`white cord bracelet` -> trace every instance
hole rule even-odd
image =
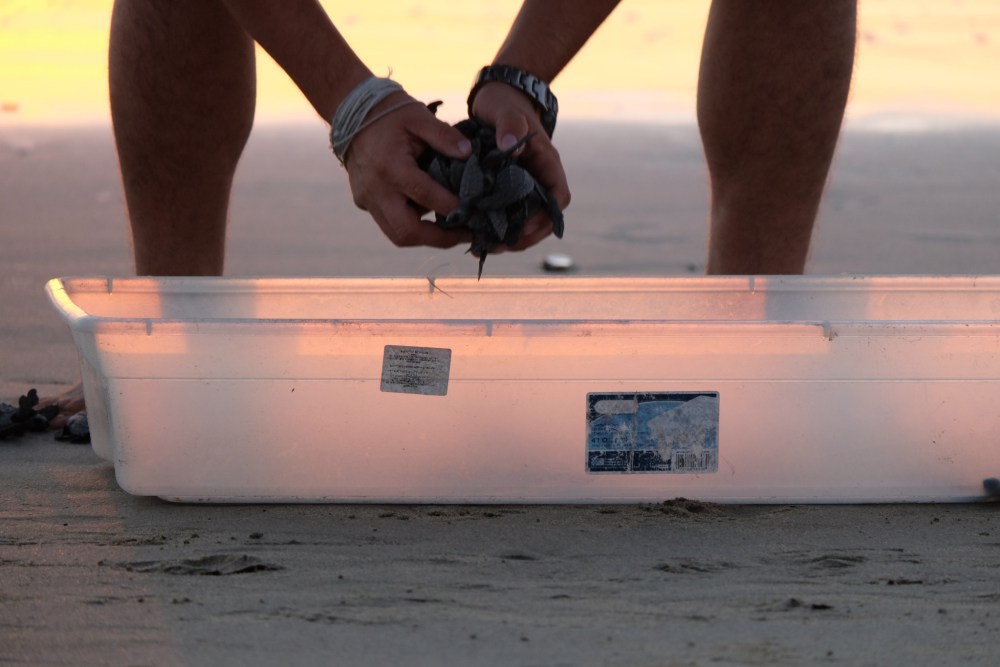
[[[371,118],[366,118],[373,108],[393,93],[403,91],[402,85],[388,78],[370,77],[354,88],[340,103],[331,122],[330,143],[333,152],[343,166],[351,143],[358,133],[390,113],[410,104],[420,104],[416,99],[407,99],[385,109]]]

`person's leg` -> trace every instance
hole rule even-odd
[[[713,0],[702,55],[698,92],[698,118],[711,180],[711,222],[707,272],[711,274],[796,274],[804,272],[814,222],[844,115],[854,63],[856,23],[856,0],[823,0],[815,3],[798,0]]]
[[[223,272],[226,221],[231,185],[236,166],[252,126],[255,100],[255,67],[253,42],[217,0],[117,0],[113,8],[109,57],[109,76],[112,118],[133,242],[135,268],[138,275],[219,275]],[[49,423],[54,428],[62,428],[69,416],[85,409],[82,385],[78,384],[61,394],[40,399],[38,407],[57,404],[61,413]]]
[[[220,275],[223,271],[227,212],[233,175],[253,123],[255,96],[255,59],[253,42],[219,0],[116,0],[113,11],[109,52],[109,82],[112,118],[131,230],[136,274],[141,275]]]

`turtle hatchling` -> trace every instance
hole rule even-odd
[[[554,234],[561,239],[564,231],[564,219],[558,204],[543,185],[537,182],[529,172],[517,164],[516,152],[531,140],[533,134],[528,134],[509,149],[501,150],[496,146],[495,129],[472,117],[454,125],[472,144],[472,155],[466,160],[453,159],[431,150],[426,151],[420,160],[420,166],[437,182],[458,196],[460,204],[447,215],[436,214],[436,223],[446,229],[467,228],[472,232],[473,240],[469,251],[479,256],[479,278],[488,253],[502,245],[512,246],[519,241],[526,221],[543,208],[552,221]],[[435,112],[437,103],[428,106]]]

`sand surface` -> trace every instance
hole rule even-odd
[[[58,443],[44,433],[0,443],[0,663],[42,665],[412,664],[417,665],[994,664],[1000,617],[1000,525],[994,505],[791,506],[719,506],[680,502],[643,506],[189,506],[130,496],[118,488],[111,468],[86,447]],[[1000,264],[1000,128],[884,117],[853,124],[844,135],[815,237],[809,273],[991,274]],[[130,274],[126,223],[109,129],[0,128],[0,401],[10,402],[30,387],[59,390],[77,379],[76,353],[67,330],[43,295],[43,283],[53,276]],[[487,260],[486,275],[538,274],[546,252],[567,252],[587,275],[685,275],[703,271],[707,186],[697,134],[692,126],[564,125],[557,136],[574,192],[565,239]],[[235,183],[228,265],[230,275],[475,275],[476,261],[463,251],[397,250],[351,202],[344,176],[327,150],[322,126],[257,128]]]
[[[646,506],[181,506],[127,495],[117,488],[111,471],[84,448],[35,437],[0,447],[5,497],[0,520],[0,663],[44,665],[708,665],[891,665],[994,664],[1000,620],[997,575],[1000,527],[995,505],[895,506],[720,506],[680,502]]]

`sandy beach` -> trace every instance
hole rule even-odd
[[[675,500],[640,506],[193,506],[131,496],[116,486],[113,469],[90,450],[39,434],[0,443],[4,483],[0,526],[0,663],[36,665],[439,664],[502,665],[992,664],[1000,621],[1000,588],[996,577],[999,522],[994,505],[731,506]],[[809,273],[855,273],[988,274],[1000,264],[1000,127],[893,116],[854,121],[845,133],[818,224]],[[11,402],[32,386],[45,393],[70,385],[78,375],[73,341],[43,294],[44,281],[58,275],[130,275],[124,210],[109,128],[0,127],[0,203],[4,240],[0,247],[0,400]],[[489,275],[538,274],[546,252],[567,252],[587,275],[683,275],[703,272],[707,186],[697,133],[692,125],[566,123],[558,139],[574,191],[565,240],[550,239],[531,251],[489,258]],[[475,275],[476,262],[462,250],[395,250],[353,203],[319,125],[258,127],[235,185],[228,262],[230,275]]]
[[[717,506],[679,501],[647,506],[179,506],[123,494],[86,448],[34,437],[0,447],[5,483],[0,559],[3,577],[0,623],[0,663],[15,665],[645,665],[897,665],[994,664],[998,626],[997,550],[999,545],[996,507],[988,505],[800,506]]]

